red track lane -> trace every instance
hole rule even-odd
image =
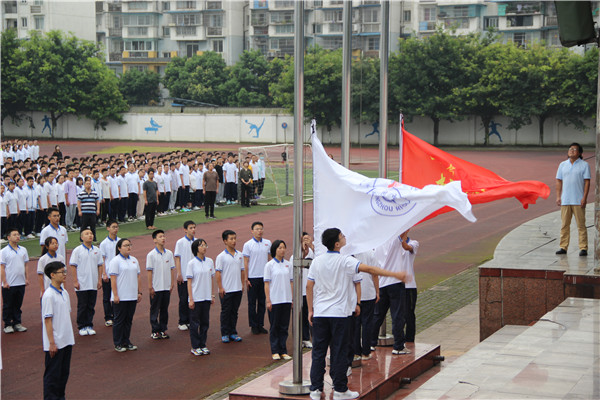
[[[100,293],[94,321],[98,334],[93,337],[76,337],[67,397],[91,399],[123,398],[128,399],[202,398],[236,380],[271,363],[268,335],[251,336],[247,315],[247,300],[243,300],[239,311],[238,332],[245,339],[240,343],[220,344],[218,301],[213,305],[207,346],[213,351],[210,356],[194,357],[189,353],[190,345],[188,332],[177,332],[177,294],[173,292],[169,311],[171,340],[150,340],[149,304],[145,270],[142,274],[144,298],[138,306],[134,320],[131,338],[139,347],[139,351],[120,354],[113,351],[111,329],[104,327]],[[549,198],[524,211],[517,200],[509,199],[474,206],[474,213],[478,220],[473,225],[454,212],[441,215],[414,228],[409,235],[421,242],[420,252],[416,260],[417,280],[421,287],[455,274],[491,256],[498,241],[508,232],[528,220],[558,209],[555,205],[554,178],[558,164],[566,155],[566,151],[450,151],[455,155],[490,169],[509,180],[539,180],[549,185],[552,191]],[[27,333],[2,334],[2,396],[6,399],[30,399],[42,397],[43,353],[41,349],[41,323],[37,281],[31,279],[32,283],[27,289],[23,309],[23,322],[29,329]],[[288,245],[288,257],[291,253],[293,216],[291,207],[281,209],[198,225],[196,236],[205,238],[209,245],[208,256],[214,259],[223,248],[220,234],[225,229],[234,229],[238,234],[238,251],[250,236],[250,223],[260,219],[265,225],[265,238],[284,239]],[[133,253],[144,265],[147,252],[154,246],[148,235],[133,239]],[[83,142],[60,142],[63,152],[75,155],[87,145]],[[172,249],[183,231],[168,231],[167,247]],[[312,207],[309,203],[305,208],[305,231],[312,229]],[[377,160],[377,149],[362,149],[360,156],[367,160]],[[72,281],[68,278],[67,287],[71,295],[73,309],[72,318],[75,322],[75,296],[72,290]],[[30,262],[28,266],[30,277],[34,277],[36,263]],[[202,213],[193,213],[195,219],[204,221]],[[43,152],[51,143],[41,144]],[[221,144],[205,148],[224,148]],[[334,156],[340,150],[332,149]]]

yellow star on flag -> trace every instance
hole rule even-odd
[[[445,179],[446,179],[443,174],[442,172],[440,179],[436,181],[436,184],[441,185],[445,185]]]
[[[446,169],[451,173],[453,174],[451,175],[454,175],[456,168],[457,167],[454,167],[451,163]]]

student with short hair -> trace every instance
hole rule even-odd
[[[182,331],[188,330],[190,322],[188,299],[187,270],[187,266],[193,255],[191,248],[192,243],[196,240],[195,235],[196,224],[193,221],[189,220],[183,224],[185,235],[180,239],[176,243],[174,254],[177,274],[177,284],[179,300],[179,314],[178,329]]]
[[[105,326],[109,327],[114,325],[114,313],[111,301],[111,282],[108,273],[108,268],[111,260],[115,257],[116,251],[116,245],[120,238],[118,237],[119,225],[117,221],[113,219],[109,219],[106,224],[106,228],[108,232],[108,236],[101,242],[99,246],[104,262],[104,267],[102,273],[103,308],[104,314]]]
[[[42,246],[42,252],[46,238],[51,236],[56,238],[59,244],[58,253],[62,255],[66,261],[66,244],[68,241],[68,236],[66,228],[60,225],[59,226],[60,217],[60,213],[58,209],[54,207],[50,207],[48,209],[47,216],[50,223],[41,231],[40,238],[40,246]]]
[[[284,258],[286,250],[286,245],[284,241],[276,239],[270,247],[270,254],[272,258],[264,267],[264,289],[270,325],[270,346],[273,360],[278,360],[282,358],[289,361],[292,357],[287,354],[287,341],[292,302],[293,282],[293,269],[289,261]]]
[[[253,334],[268,333],[264,327],[265,304],[266,302],[264,284],[264,277],[265,267],[271,256],[271,241],[267,239],[263,238],[264,227],[263,223],[259,221],[254,221],[251,226],[251,232],[253,237],[243,245],[244,267],[247,272],[248,278],[247,283],[248,287],[247,291],[248,305],[248,318],[250,327]]]
[[[72,347],[75,343],[70,314],[71,310],[69,293],[63,287],[67,273],[65,263],[58,261],[53,261],[45,266],[44,272],[46,277],[50,279],[51,283],[44,293],[41,300],[41,310],[43,333],[43,349],[45,353],[44,390],[44,399],[64,399],[66,386],[69,376]]]
[[[45,273],[45,266],[50,263],[58,261],[64,264],[65,262],[64,258],[59,254],[57,253],[58,247],[58,240],[54,237],[48,237],[45,241],[45,245],[41,256],[38,261],[37,268],[37,273],[39,278],[40,290],[40,297],[41,299],[45,291],[51,284],[51,280]]]
[[[170,295],[175,283],[175,264],[173,253],[169,250],[165,248],[166,236],[163,230],[157,230],[152,233],[152,236],[155,246],[147,255],[146,260],[146,269],[148,272],[148,279],[150,302],[150,322],[152,330],[151,335],[151,339],[168,339],[169,335],[166,332],[168,328],[168,309],[170,301]]]
[[[97,297],[97,292],[102,286],[102,269],[104,262],[100,249],[92,244],[94,238],[93,231],[88,227],[84,227],[80,234],[81,244],[72,251],[69,263],[71,265],[74,279],[73,285],[75,289],[77,297],[77,325],[80,336],[95,335],[96,333],[93,327],[93,319],[95,312],[95,308]]]
[[[8,245],[0,251],[0,278],[2,285],[2,318],[4,322],[4,333],[23,332],[27,331],[26,327],[22,325],[21,320],[22,313],[21,308],[25,292],[25,287],[29,284],[26,264],[29,260],[28,253],[24,247],[18,245],[21,237],[17,228],[8,228],[7,233]]]
[[[205,256],[208,245],[204,239],[196,239],[192,244],[192,251],[194,258],[189,261],[187,268],[187,282],[189,297],[190,320],[191,320],[190,328],[191,352],[194,356],[206,355],[210,354],[210,350],[206,346],[207,333],[209,326],[210,307],[214,302],[214,296],[212,293],[212,283],[215,272],[213,260]]]
[[[143,193],[145,208],[145,217],[146,229],[150,230],[157,228],[153,225],[159,200],[158,186],[154,179],[154,169],[150,168],[147,175],[148,179],[143,183]]]
[[[236,243],[236,233],[231,230],[225,230],[222,234],[222,238],[226,249],[218,255],[216,259],[216,278],[221,304],[221,312],[220,316],[222,343],[229,343],[230,341],[239,342],[243,340],[237,333],[236,327],[238,316],[238,312],[243,292],[244,285],[246,281],[246,276],[242,254],[235,249]]]
[[[115,351],[120,352],[133,351],[139,348],[131,343],[130,338],[133,317],[135,313],[136,305],[141,301],[142,293],[139,289],[141,288],[140,271],[139,263],[135,257],[131,255],[131,243],[129,239],[123,238],[118,241],[116,247],[116,255],[111,261],[108,269],[111,280],[111,286],[112,292],[111,299],[113,306],[115,316],[113,330],[113,342],[115,347]]]

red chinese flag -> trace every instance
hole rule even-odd
[[[505,198],[514,197],[522,203],[525,209],[531,204],[535,204],[538,197],[547,198],[550,193],[549,187],[541,181],[527,181],[511,182],[484,168],[449,154],[427,143],[403,129],[402,168],[402,183],[419,188],[432,184],[444,185],[452,181],[460,180],[463,192],[467,193],[470,203],[475,204],[484,203]],[[448,206],[427,217],[430,218],[441,213],[451,211]]]

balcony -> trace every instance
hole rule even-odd
[[[111,12],[121,12],[122,10],[122,4],[120,3],[108,3],[108,11]]]
[[[545,22],[544,26],[558,26],[558,23],[557,16],[546,16],[545,18]]]
[[[108,31],[108,36],[111,37],[121,37],[122,35],[122,28],[109,28]]]
[[[122,52],[111,52],[113,53],[109,53],[109,62],[117,62],[122,61]]]
[[[9,2],[5,2],[4,5],[4,10],[5,14],[17,14],[17,2],[15,1],[11,1]]]
[[[268,25],[263,27],[254,27],[253,30],[253,34],[256,35],[268,35],[269,31]]]
[[[206,9],[209,10],[221,10],[222,8],[222,1],[207,1],[206,5]]]
[[[363,24],[362,27],[362,31],[363,33],[367,33],[380,32],[380,24],[378,23],[372,24],[374,23],[369,23],[371,24]],[[355,24],[353,25],[357,25],[359,24]]]
[[[31,7],[30,5],[30,10],[31,14],[40,14],[42,12],[41,9],[41,5],[32,5]]]
[[[105,10],[103,10],[104,2],[102,1],[96,1],[95,4],[96,13],[101,13]]]
[[[268,24],[266,16],[262,16],[264,17],[258,18],[253,17],[251,20],[251,26],[255,27],[259,26],[257,27],[267,26]]]
[[[158,37],[158,28],[155,26],[130,26],[125,28],[122,33],[123,33],[122,38],[154,38]]]
[[[419,31],[421,32],[430,31],[434,31],[436,28],[436,22],[434,21],[420,21],[419,24]]]
[[[207,27],[206,35],[209,36],[222,36],[223,34],[223,28],[221,27]]]

